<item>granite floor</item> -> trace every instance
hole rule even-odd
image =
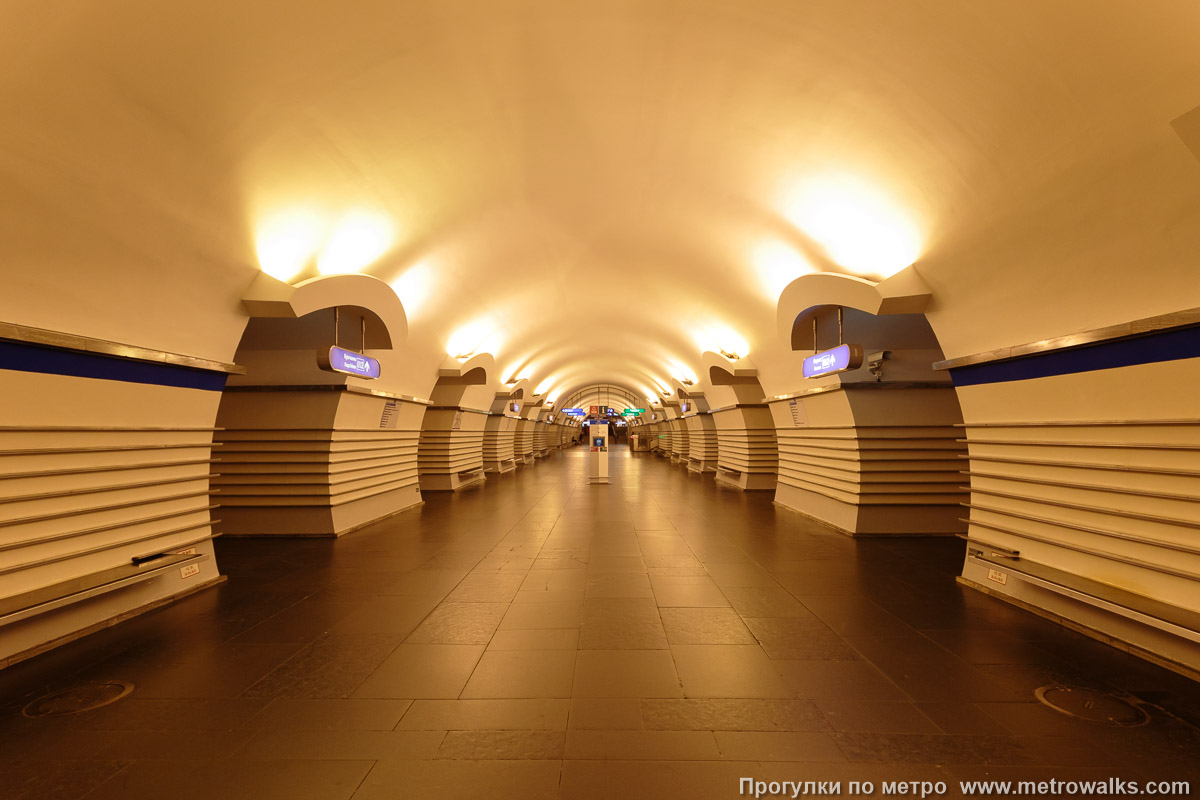
[[[772,505],[770,493],[738,494],[647,454],[616,447],[610,486],[587,486],[583,448],[566,450],[458,496],[429,494],[425,505],[338,540],[218,540],[218,559],[228,583],[0,672],[0,798],[307,800],[427,798],[735,798],[741,781],[839,781],[845,795],[850,781],[944,781],[955,797],[961,780],[1187,780],[1200,789],[1200,685],[955,584],[964,544],[954,539],[853,540]],[[1142,727],[1111,727],[1067,717],[1036,702],[1034,689],[1054,683],[1099,688],[1135,698],[1151,716]],[[130,681],[135,691],[111,706],[74,716],[27,720],[21,706],[49,691],[99,680]]]

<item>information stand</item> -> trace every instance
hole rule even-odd
[[[588,478],[588,484],[609,484],[608,457],[608,432],[609,426],[605,423],[593,423],[587,427],[590,444]]]

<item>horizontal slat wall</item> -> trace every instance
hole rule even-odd
[[[958,430],[950,425],[922,427],[897,425],[893,426],[846,426],[783,428],[777,430],[779,458],[778,480],[781,485],[803,489],[846,503],[861,505],[877,504],[956,505],[966,500],[958,473],[965,448],[958,440]]]
[[[1200,419],[1130,422],[1074,422],[972,423],[966,426],[966,442],[969,446],[969,537],[1021,552],[1021,558],[1061,569],[1166,602],[1179,604],[1179,597],[1191,597],[1192,607],[1200,606]]]
[[[535,420],[533,423],[533,451],[536,457],[540,457],[544,456],[548,453],[550,448],[549,439],[549,424],[542,420]]]
[[[485,426],[482,449],[482,458],[485,470],[489,472],[507,472],[515,468],[515,457],[514,450],[517,418],[498,413],[493,413],[488,416]]]
[[[672,428],[671,451],[671,457],[672,463],[686,463],[689,456],[689,435],[686,420],[680,419],[675,419],[670,422]]]
[[[688,465],[689,471],[700,473],[714,471],[718,460],[718,449],[716,428],[711,416],[706,414],[694,414],[684,418],[688,431],[689,450],[688,455]]]
[[[447,476],[481,472],[483,468],[483,445],[485,434],[486,414],[464,409],[435,407],[426,410],[421,432],[418,457],[418,468],[421,476]]]
[[[673,453],[675,437],[675,426],[673,420],[667,420],[661,423],[659,430],[660,437],[657,452],[660,455],[668,457]]]
[[[532,463],[534,456],[534,420],[522,418],[517,420],[515,433],[514,446],[515,456],[518,463]]]
[[[775,477],[778,466],[778,455],[776,431],[769,408],[764,405],[744,405],[712,412],[717,431],[718,447],[718,474],[723,480],[735,482],[747,489],[770,489],[775,487]]]
[[[10,596],[131,562],[132,558],[185,547],[211,538],[211,508],[209,481],[213,464],[213,428],[45,427],[41,428],[0,428],[0,596]]]
[[[421,502],[418,457],[425,403],[356,392],[291,389],[285,391],[227,390],[222,399],[218,419],[224,458],[218,463],[213,484],[220,488],[220,532],[231,535],[339,535]]]
[[[217,436],[224,446],[218,477],[213,482],[221,491],[220,504],[224,508],[277,506],[332,506],[395,490],[417,486],[418,481],[417,456],[421,432],[417,430],[389,429],[328,430],[312,429],[243,429],[222,431]]]

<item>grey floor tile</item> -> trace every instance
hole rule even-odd
[[[396,648],[390,656],[358,687],[353,696],[361,698],[456,698],[462,690],[484,651],[483,645],[409,644],[403,644]]]
[[[641,701],[641,714],[644,728],[652,730],[792,731],[806,731],[827,730],[830,726],[813,701],[797,699],[769,699],[715,698],[711,699],[646,699]]]
[[[389,760],[378,762],[354,796],[354,800],[396,800],[400,798],[437,798],[441,800],[477,800],[481,798],[527,798],[531,800],[554,800],[558,797],[561,760],[531,761],[502,760],[498,761],[440,760],[418,762]]]
[[[484,653],[461,694],[462,698],[570,698],[575,670],[576,652],[561,650],[529,651],[502,651],[490,650]]]
[[[572,701],[565,699],[462,699],[458,700],[416,700],[395,727],[399,730],[552,730],[565,729]]]
[[[737,613],[730,608],[661,608],[660,615],[668,641],[672,644],[755,644],[757,640]]]
[[[671,650],[687,697],[739,698],[768,698],[793,696],[792,690],[783,680],[761,648],[756,645],[672,645]]]

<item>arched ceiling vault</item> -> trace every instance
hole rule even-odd
[[[934,294],[929,317],[949,356],[1061,332],[1117,314],[1111,294],[1144,316],[1166,303],[1200,304],[1194,280],[1186,299],[1161,287],[1186,284],[1200,240],[1197,165],[1168,124],[1200,102],[1200,5],[1153,1],[1133,7],[1076,2],[961,3],[794,0],[611,2],[305,0],[286,9],[264,0],[186,4],[136,0],[64,0],[47,7],[12,2],[1,7],[0,168],[9,187],[0,197],[7,262],[21,267],[26,294],[53,294],[53,309],[0,301],[0,315],[61,330],[83,315],[101,315],[92,334],[143,342],[152,329],[166,350],[205,353],[237,345],[235,303],[257,269],[291,282],[346,271],[374,275],[395,288],[410,324],[406,346],[426,353],[433,368],[447,356],[492,353],[501,380],[519,376],[546,392],[595,381],[626,384],[639,393],[703,369],[701,352],[761,353],[779,347],[776,314],[781,290],[803,274],[829,272],[882,280],[914,262]],[[220,326],[172,325],[169,302],[139,322],[90,302],[119,272],[126,280],[225,311]],[[1157,281],[1139,280],[1130,264],[1154,271]],[[1065,292],[1079,299],[1068,307],[1047,300]]]

